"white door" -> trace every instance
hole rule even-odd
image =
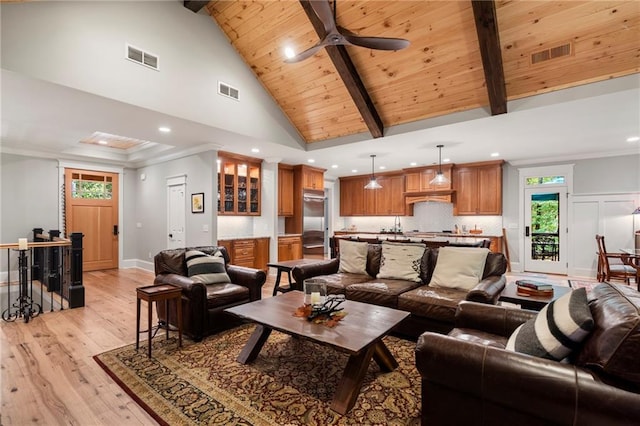
[[[545,187],[525,188],[524,223],[525,227],[524,246],[524,270],[528,272],[535,272],[559,274],[567,274],[567,253],[568,239],[567,216],[567,186],[561,186],[545,185]]]
[[[169,184],[168,189],[168,217],[167,223],[168,227],[167,238],[167,247],[168,249],[185,247],[185,231],[186,211],[185,190],[186,185],[183,183],[173,185]]]

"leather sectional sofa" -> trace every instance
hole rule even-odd
[[[536,316],[537,312],[500,306],[491,306],[462,301],[456,315],[456,327],[448,336],[428,332],[419,337],[416,348],[416,366],[422,377],[422,425],[429,425],[594,425],[631,425],[640,423],[640,293],[625,285],[603,283],[595,287],[588,295],[588,307],[593,318],[593,329],[577,349],[561,362],[511,351],[505,349],[509,336],[523,323]]]
[[[171,284],[182,288],[182,317],[183,331],[196,341],[200,341],[205,336],[237,324],[238,320],[222,311],[227,308],[261,299],[261,289],[266,280],[265,271],[228,264],[230,259],[225,247],[207,246],[200,247],[163,250],[154,257],[154,264],[156,277],[153,284]],[[195,281],[189,277],[185,257],[185,253],[189,250],[197,250],[209,255],[219,252],[224,259],[226,272],[230,279],[230,283],[205,284]],[[163,304],[158,304],[158,316],[162,322],[166,317]],[[170,303],[170,319],[176,318],[175,305]]]
[[[340,258],[294,267],[292,273],[297,289],[301,290],[304,280],[310,278],[321,278],[327,281],[327,294],[344,294],[347,299],[408,311],[412,314],[396,328],[395,332],[411,338],[416,338],[425,331],[448,332],[453,328],[456,309],[459,301],[468,300],[489,304],[495,304],[506,283],[505,274],[507,265],[505,256],[500,253],[488,253],[481,281],[472,290],[466,290],[429,286],[438,257],[439,248],[426,248],[420,263],[419,282],[385,278],[376,278],[380,269],[382,249],[381,244],[368,244],[366,264],[366,274],[359,274],[339,272]]]

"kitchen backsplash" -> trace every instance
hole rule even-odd
[[[425,202],[414,204],[414,216],[400,216],[402,230],[406,232],[416,230],[441,232],[445,230],[453,231],[456,224],[461,230],[465,225],[468,229],[482,229],[484,235],[502,235],[502,216],[453,216],[453,203]],[[394,216],[369,216],[365,217],[340,217],[339,220],[343,220],[344,224],[336,223],[335,230],[349,229],[354,225],[357,231],[370,232],[379,232],[383,229],[390,230],[394,225]]]

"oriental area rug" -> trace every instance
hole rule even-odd
[[[235,360],[254,329],[254,325],[243,326],[211,336],[198,343],[185,339],[183,348],[177,349],[177,338],[165,340],[164,336],[154,339],[151,359],[147,358],[146,340],[136,352],[134,344],[93,356],[99,365],[161,425],[420,425],[420,376],[415,367],[415,343],[390,336],[385,337],[385,343],[399,363],[399,368],[389,373],[382,373],[377,364],[372,361],[355,406],[345,416],[330,410],[331,400],[348,359],[348,354],[273,331],[256,360],[244,366]]]

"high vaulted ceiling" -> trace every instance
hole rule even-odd
[[[456,112],[486,107],[487,114],[504,112],[506,101],[640,72],[640,2],[634,1],[477,1],[359,1],[341,0],[337,2],[337,24],[359,35],[405,38],[412,42],[408,48],[398,51],[381,51],[360,47],[331,46],[300,63],[285,63],[284,48],[289,45],[297,53],[314,45],[320,37],[312,23],[316,17],[307,0],[268,0],[238,1],[217,0],[208,2],[185,2],[185,7],[206,11],[226,34],[232,44],[291,121],[306,142],[311,143],[358,134],[367,138],[383,136],[390,127]]]

